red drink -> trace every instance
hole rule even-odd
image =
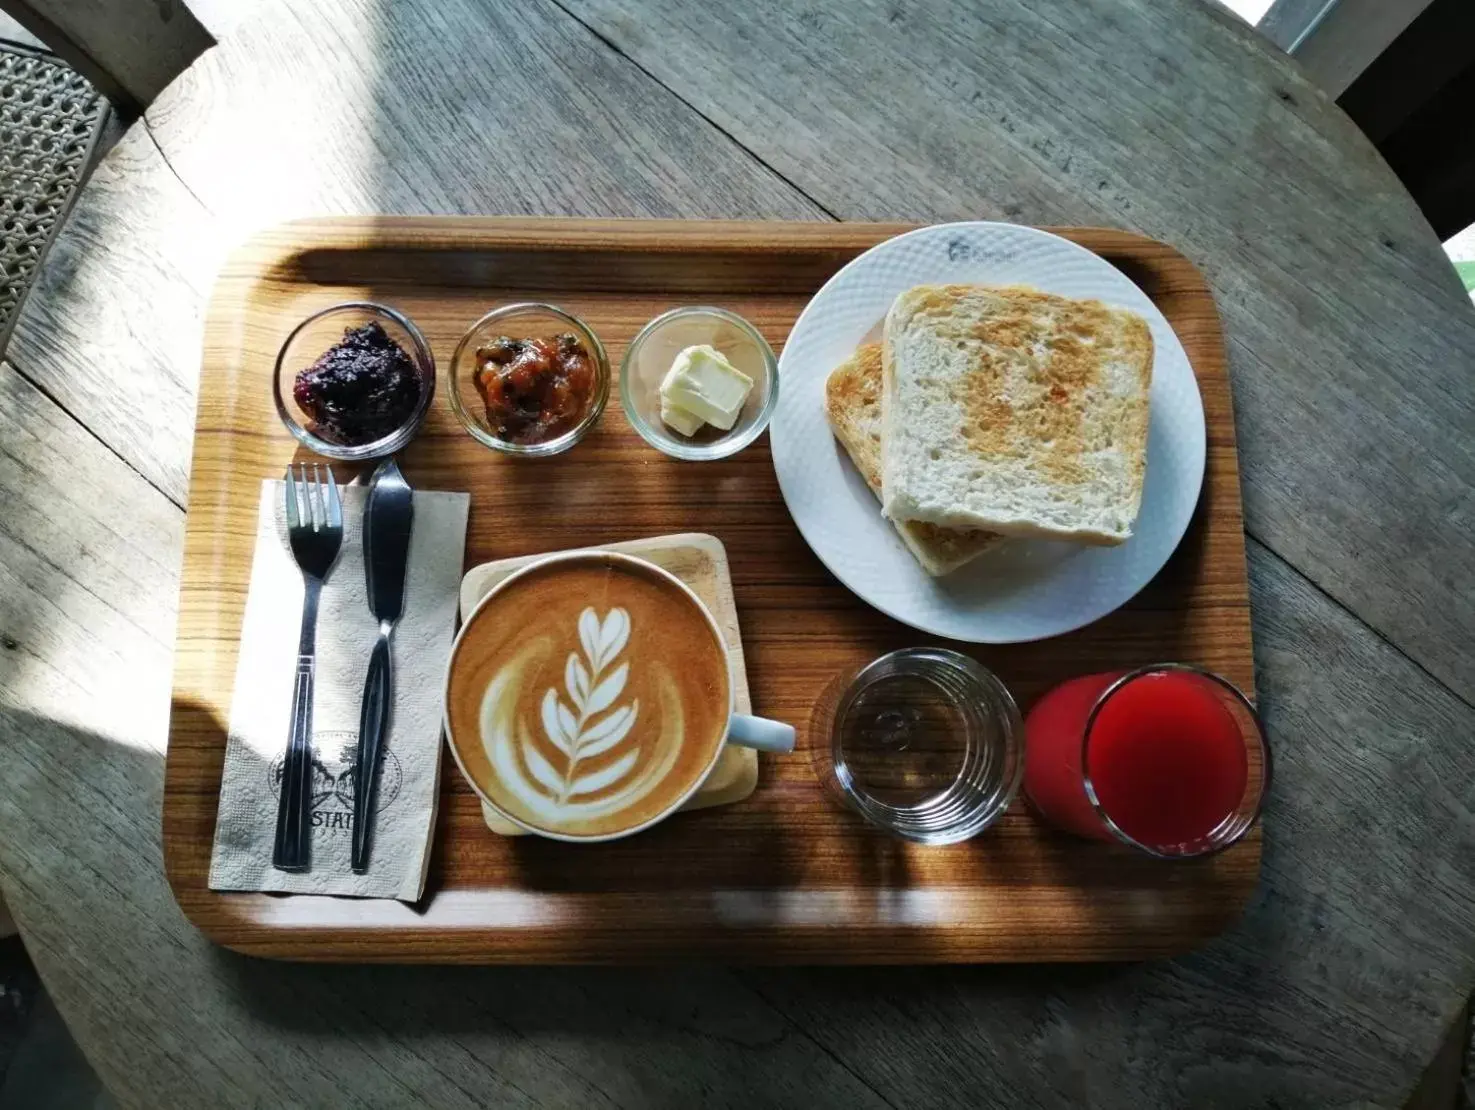
[[[1089,675],[1066,681],[1043,696],[1031,709],[1026,718],[1025,792],[1032,803],[1052,824],[1085,837],[1111,839],[1111,832],[1105,827],[1085,792],[1082,768],[1084,727],[1093,706],[1108,686],[1121,677],[1121,673]]]
[[[1083,836],[1111,840],[1119,834],[1153,852],[1172,855],[1192,854],[1222,845],[1227,829],[1237,838],[1252,822],[1265,782],[1262,740],[1248,705],[1225,683],[1196,671],[1165,668],[1136,675],[1100,700],[1122,673],[1090,675],[1065,682],[1042,697],[1027,716],[1025,789],[1037,809],[1052,823]],[[1251,791],[1251,751],[1257,754],[1254,785]],[[1087,722],[1099,700],[1101,705],[1086,737]],[[1087,776],[1101,810],[1093,805],[1087,791]]]

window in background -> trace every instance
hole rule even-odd
[[[1273,0],[1222,0],[1220,1],[1251,25],[1257,24],[1272,5]]]
[[[1445,246],[1472,299],[1475,300],[1475,224],[1448,241]]]

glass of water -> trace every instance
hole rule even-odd
[[[1011,694],[998,678],[970,657],[940,648],[910,648],[890,653],[831,683],[817,704],[810,724],[816,773],[837,800],[875,826],[903,838],[927,844],[951,844],[980,834],[1004,812],[1019,790],[1024,768],[1021,714]]]

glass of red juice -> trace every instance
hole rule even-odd
[[[1236,687],[1218,675],[1185,664],[1155,664],[1134,671],[1087,675],[1066,681],[1040,698],[1026,717],[1025,791],[1034,808],[1051,824],[1086,838],[1119,841],[1158,858],[1186,858],[1220,851],[1245,836],[1257,818],[1270,778],[1270,752],[1254,707]]]

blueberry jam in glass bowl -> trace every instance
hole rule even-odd
[[[289,334],[278,356],[274,373],[274,397],[278,413],[289,431],[303,444],[320,455],[343,460],[373,459],[393,453],[410,441],[423,423],[435,388],[435,364],[428,343],[410,320],[390,307],[365,301],[332,306],[308,317]]]

